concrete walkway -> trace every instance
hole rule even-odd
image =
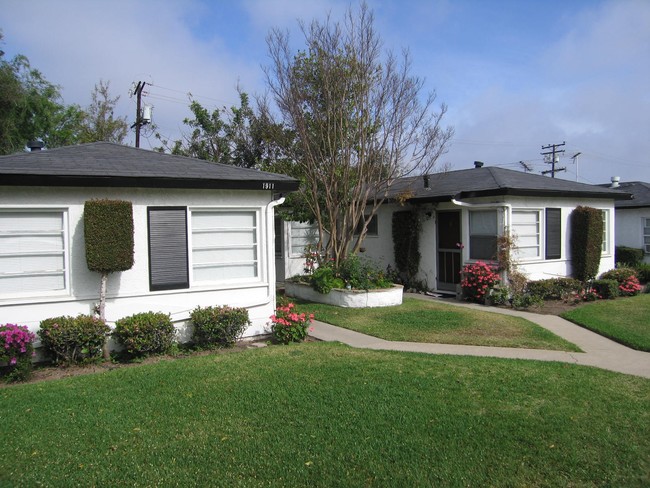
[[[554,315],[544,315],[439,299],[417,294],[408,294],[404,296],[431,301],[441,301],[449,305],[469,308],[515,316],[522,317],[577,345],[584,353],[500,347],[474,346],[388,341],[314,320],[311,336],[324,341],[336,341],[358,348],[439,354],[463,355],[517,359],[529,359],[547,361],[558,361],[596,367],[613,371],[650,378],[650,353],[635,351]]]

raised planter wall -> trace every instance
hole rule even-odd
[[[285,292],[287,296],[293,297],[313,302],[322,303],[349,308],[363,308],[384,307],[398,305],[402,304],[403,290],[403,285],[395,285],[391,288],[371,290],[360,290],[332,289],[330,293],[326,294],[319,293],[308,285],[299,283],[289,282],[285,282]]]

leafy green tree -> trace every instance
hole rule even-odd
[[[0,154],[8,154],[21,150],[28,141],[40,139],[49,147],[54,147],[72,144],[78,142],[78,130],[84,115],[82,110],[76,105],[63,105],[59,86],[48,82],[39,70],[32,68],[26,56],[18,55],[10,60],[4,59],[4,53],[0,51]]]
[[[120,97],[111,98],[110,93],[110,81],[106,81],[100,80],[99,84],[96,84],[92,93],[92,102],[85,111],[82,118],[79,136],[80,143],[103,141],[122,144],[128,132],[128,124],[125,117],[115,117],[114,113],[115,107]]]
[[[317,223],[326,254],[338,264],[350,253],[358,252],[370,221],[385,198],[393,182],[400,177],[428,172],[445,149],[453,133],[452,129],[441,127],[446,108],[443,104],[438,111],[434,111],[435,93],[422,97],[423,80],[410,74],[411,62],[407,51],[399,58],[390,52],[382,52],[380,38],[374,30],[374,19],[366,4],[362,3],[358,13],[349,8],[343,23],[313,21],[309,26],[300,23],[307,49],[296,53],[291,49],[287,32],[272,30],[267,39],[272,65],[266,69],[267,81],[284,123],[296,136],[291,160],[298,168],[294,174],[299,174],[303,182],[304,200]]]

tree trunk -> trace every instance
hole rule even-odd
[[[101,275],[100,287],[99,302],[99,315],[101,320],[105,322],[105,311],[106,293],[107,287],[108,273],[103,272]],[[103,353],[104,359],[109,360],[110,358],[110,351],[108,345],[108,336],[104,342],[103,349]]]

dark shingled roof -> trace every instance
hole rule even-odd
[[[65,186],[214,189],[235,189],[289,191],[296,191],[300,182],[287,176],[233,166],[213,163],[197,159],[167,154],[105,142],[94,143],[63,147],[44,151],[19,153],[0,157],[0,185],[27,186]]]
[[[619,201],[615,203],[615,208],[633,208],[650,207],[650,183],[636,181],[632,182],[623,182],[618,185],[617,190],[623,191],[632,194],[633,200]],[[610,187],[610,184],[602,184],[603,187]]]
[[[487,196],[507,196],[567,197],[574,196],[590,198],[630,199],[630,194],[598,186],[580,183],[496,167],[483,167],[479,168],[451,171],[428,175],[430,189],[426,190],[424,182],[425,177],[421,176],[403,178],[395,181],[389,191],[389,199],[395,199],[405,195],[410,202],[437,202],[448,201],[453,198],[460,199]]]

